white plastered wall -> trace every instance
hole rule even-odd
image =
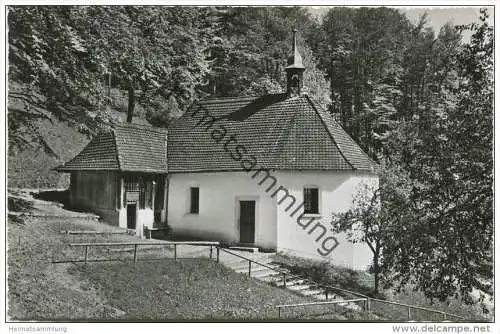
[[[278,227],[278,244],[277,250],[297,256],[319,260],[325,260],[334,264],[355,269],[365,270],[372,262],[372,253],[366,244],[362,243],[353,244],[347,240],[345,234],[336,234],[331,231],[331,225],[332,213],[339,213],[348,210],[352,205],[353,197],[359,189],[359,185],[366,183],[371,185],[374,190],[378,183],[378,179],[375,175],[356,172],[334,172],[328,171],[320,172],[316,171],[306,172],[276,172],[279,182],[288,189],[289,193],[294,196],[298,204],[296,206],[303,202],[303,187],[319,187],[319,215],[305,215],[299,219],[304,210],[299,210],[292,216],[295,206],[286,211],[289,201],[285,201],[277,207]],[[325,234],[323,227],[312,228],[317,224],[321,224],[327,230]],[[338,242],[338,246],[334,248],[334,237]],[[276,194],[278,201],[281,195]]]
[[[379,179],[374,175],[356,172],[312,171],[300,171],[288,172],[270,172],[278,180],[272,191],[266,191],[269,183],[258,185],[263,176],[253,179],[251,173],[235,172],[170,174],[168,203],[168,222],[175,233],[191,236],[196,238],[239,242],[238,200],[256,200],[255,242],[257,246],[276,249],[297,256],[319,260],[325,260],[334,264],[364,271],[372,263],[372,255],[367,245],[361,243],[353,244],[346,239],[344,234],[334,234],[330,229],[332,212],[343,212],[351,207],[353,198],[361,184],[367,183],[376,188]],[[303,187],[319,187],[319,214],[314,216],[314,221],[304,228],[311,216],[297,220],[303,209],[290,216],[294,210],[303,200]],[[280,192],[272,197],[273,191],[282,184],[296,200],[296,205],[285,211],[288,202],[278,203]],[[199,214],[189,214],[190,187],[199,187]],[[338,241],[338,246],[328,253],[334,242],[332,236]],[[328,232],[323,233],[321,227],[311,228],[319,222]]]
[[[265,188],[261,186],[245,172],[220,172],[212,173],[170,174],[168,202],[168,223],[175,233],[203,239],[221,240],[235,242],[239,242],[240,237],[239,224],[239,200],[256,200],[255,215],[255,244],[262,247],[271,248],[276,248],[276,213],[277,209],[275,201],[265,192]],[[199,187],[199,214],[189,214],[190,204],[190,187]]]

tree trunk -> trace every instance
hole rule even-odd
[[[379,290],[379,256],[378,251],[377,251],[373,258],[373,262],[374,280],[374,293],[377,294],[378,294]]]
[[[110,103],[111,99],[111,72],[108,72],[107,75],[107,96],[109,101],[107,102]]]
[[[134,110],[135,104],[134,90],[132,86],[129,86],[128,91],[128,104],[127,119],[127,123],[132,123],[133,114]]]

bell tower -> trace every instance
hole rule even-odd
[[[297,45],[297,41],[296,37],[297,29],[292,29],[293,37],[292,54],[288,57],[286,70],[287,82],[287,93],[288,97],[300,96],[303,84],[303,75],[305,68],[302,63],[302,58],[298,50]]]

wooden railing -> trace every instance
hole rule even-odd
[[[462,320],[466,320],[466,318],[458,315],[449,313],[442,311],[437,310],[419,306],[411,305],[403,303],[393,301],[385,300],[374,298],[370,298],[369,301],[379,302],[382,303],[399,306],[407,308],[407,316],[408,320],[413,320],[412,317],[412,310],[420,310],[425,311],[430,313],[439,314],[443,317],[443,320],[450,320],[454,318],[457,319]]]
[[[292,308],[310,306],[314,306],[333,305],[345,303],[348,303],[363,302],[365,306],[367,302],[367,298],[358,298],[356,299],[342,300],[338,300],[322,302],[312,302],[306,303],[288,304],[274,306],[278,309],[278,319],[282,318],[281,317],[281,309],[286,308]]]
[[[421,310],[432,313],[439,314],[443,317],[443,320],[449,320],[453,319],[466,320],[466,318],[461,316],[433,309],[391,301],[374,298],[359,293],[325,284],[317,283],[310,279],[293,274],[284,271],[248,258],[221,247],[219,242],[203,241],[165,241],[161,242],[131,242],[76,243],[68,244],[72,247],[84,247],[84,264],[98,260],[89,260],[88,255],[88,250],[92,247],[134,246],[133,260],[134,264],[138,261],[137,251],[139,246],[174,246],[174,252],[173,258],[177,262],[177,246],[182,245],[205,246],[210,248],[209,258],[213,260],[213,249],[216,249],[216,260],[219,264],[221,251],[242,259],[248,262],[248,276],[251,276],[252,270],[252,264],[269,269],[280,275],[283,283],[283,287],[286,288],[286,278],[293,278],[307,282],[311,285],[323,289],[325,292],[326,302],[317,302],[281,305],[277,305],[279,319],[281,316],[281,310],[285,308],[304,307],[308,306],[349,303],[354,303],[363,301],[363,310],[369,313],[372,312],[371,307],[371,302],[378,302],[407,308],[407,316],[408,320],[412,320],[412,310]],[[334,300],[328,301],[328,291],[334,291],[342,295],[355,296],[356,298]]]
[[[205,246],[210,247],[210,253],[209,257],[212,259],[213,248],[218,246],[221,244],[218,242],[202,241],[165,241],[163,242],[124,242],[82,243],[70,243],[69,245],[72,247],[84,247],[84,258],[83,262],[86,264],[95,260],[88,260],[88,252],[91,247],[105,247],[128,246],[134,246],[134,251],[133,258],[134,264],[138,261],[137,252],[139,246],[174,246],[174,260],[177,261],[177,245],[188,245]],[[219,251],[216,252],[219,254]]]
[[[216,245],[217,251],[217,262],[219,262],[219,256],[220,250],[249,262],[248,263],[248,276],[251,276],[252,263],[272,270],[281,276],[284,288],[286,288],[286,278],[294,278],[306,282],[311,283],[311,286],[315,286],[325,291],[325,296],[326,302],[309,303],[282,305],[277,305],[278,311],[280,314],[282,308],[325,304],[338,304],[343,303],[364,301],[363,307],[364,311],[371,313],[372,311],[371,302],[378,302],[407,308],[407,316],[408,320],[412,320],[412,310],[421,310],[432,313],[439,314],[443,317],[443,320],[449,320],[453,319],[466,320],[466,318],[458,315],[419,306],[411,305],[392,301],[373,298],[363,294],[325,284],[317,283],[310,279],[286,272],[276,268],[245,257]],[[334,291],[340,294],[357,297],[350,299],[345,299],[332,301],[328,301],[328,291]]]

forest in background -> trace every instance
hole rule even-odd
[[[319,20],[302,7],[159,7],[101,6],[9,6],[8,11],[8,55],[9,103],[8,108],[9,186],[39,186],[52,187],[62,185],[51,169],[78,152],[91,136],[110,123],[117,122],[121,111],[133,113],[135,120],[165,127],[198,100],[204,97],[258,95],[284,91],[284,68],[291,49],[291,28],[299,30],[299,47],[305,63],[305,92],[325,106],[344,128],[381,167],[381,210],[376,216],[369,210],[352,214],[351,218],[365,217],[364,241],[378,247],[377,269],[385,283],[402,286],[409,281],[430,298],[460,297],[470,304],[492,293],[493,265],[493,29],[487,22],[488,10],[481,10],[481,20],[464,26],[445,25],[439,32],[430,28],[425,15],[415,24],[396,8],[333,7]],[[470,31],[470,40],[462,42],[462,31]],[[59,140],[48,130],[58,126]],[[37,177],[20,177],[30,171]]]

